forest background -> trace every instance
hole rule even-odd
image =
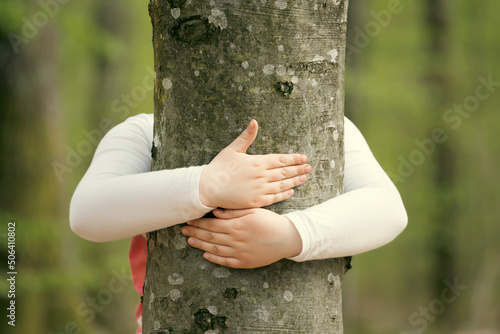
[[[344,282],[344,304],[345,332],[350,334],[425,333],[500,334],[500,208],[499,204],[500,128],[498,113],[500,102],[500,45],[498,19],[500,2],[489,0],[479,2],[464,0],[351,0],[349,18],[346,75],[346,115],[361,129],[377,158],[401,192],[409,217],[408,227],[394,242],[382,248],[356,256]],[[98,142],[109,128],[138,113],[152,112],[153,51],[147,1],[1,0],[0,7],[0,268],[2,274],[0,285],[0,333],[133,333],[135,326],[134,311],[139,300],[131,283],[128,265],[128,240],[109,243],[92,243],[79,238],[69,229],[68,210],[71,195],[86,169]],[[8,223],[16,221],[16,327],[9,326],[7,315],[9,283],[7,279]]]

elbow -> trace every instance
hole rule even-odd
[[[87,229],[87,225],[83,219],[78,215],[74,213],[74,210],[70,209],[70,218],[69,216],[70,227],[73,232],[74,233],[80,237],[87,240],[92,241],[89,234],[88,233]]]
[[[96,242],[102,242],[107,240],[101,240],[97,234],[92,231],[91,223],[81,215],[75,214],[74,210],[70,210],[70,227],[73,232],[80,237],[89,241]]]
[[[388,219],[388,227],[391,234],[392,240],[402,233],[406,227],[408,222],[408,217],[403,201],[399,192],[395,186],[392,182],[388,182],[384,188],[385,188],[384,192],[379,194],[380,198],[384,198],[384,206],[386,209],[386,216]]]
[[[402,233],[406,227],[408,222],[408,216],[405,208],[400,198],[399,200],[391,206],[392,208],[390,216],[391,216],[390,223],[392,234],[393,239]]]
[[[408,222],[408,216],[401,197],[394,186],[389,188],[378,189],[375,196],[372,198],[377,198],[376,202],[380,211],[377,210],[379,215],[380,221],[379,219],[380,226],[383,230],[384,240],[383,244],[386,244],[392,241],[402,233],[406,227]]]
[[[408,216],[406,211],[403,205],[401,203],[401,209],[399,210],[398,217],[395,224],[396,225],[397,235],[398,235],[403,232],[403,231],[406,227],[408,222]]]
[[[95,219],[89,216],[89,210],[85,210],[82,206],[77,196],[73,196],[70,206],[69,221],[71,230],[80,237],[89,241],[96,242],[103,242],[110,241],[105,238],[105,234],[100,232],[95,227]]]
[[[94,230],[89,222],[81,219],[77,217],[72,217],[70,214],[70,225],[71,229],[75,234],[84,239],[89,241],[96,242],[105,242],[112,240],[105,238],[105,236],[97,231]]]

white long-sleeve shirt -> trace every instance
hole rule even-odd
[[[153,114],[141,114],[129,118],[109,131],[99,144],[90,166],[74,193],[70,207],[70,223],[74,232],[84,238],[93,241],[109,241],[125,238],[168,227],[201,217],[212,209],[203,205],[198,194],[199,182],[203,166],[198,166],[151,172],[151,145],[153,141]],[[302,261],[353,255],[379,247],[393,240],[406,226],[407,216],[398,191],[375,159],[362,135],[352,122],[345,118],[344,143],[345,147],[344,194],[302,211],[297,211],[286,214],[296,227],[302,239],[303,248],[301,253],[291,260]]]

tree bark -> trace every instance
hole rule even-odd
[[[293,198],[268,208],[279,213],[301,210],[320,203],[343,192],[343,125],[345,40],[348,0],[327,0],[316,4],[309,1],[245,1],[153,0],[149,8],[152,21],[156,79],[155,86],[155,139],[153,145],[153,169],[158,170],[205,164],[238,136],[253,117],[260,123],[259,135],[247,153],[305,153],[314,171],[305,185],[298,187]],[[144,297],[143,333],[342,333],[341,284],[348,262],[343,258],[300,263],[286,260],[261,268],[251,270],[231,269],[212,264],[202,259],[202,252],[188,246],[179,226],[148,234],[148,258]]]

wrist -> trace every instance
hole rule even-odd
[[[218,206],[214,203],[213,199],[214,198],[210,196],[210,180],[208,168],[207,169],[208,165],[204,165],[202,169],[198,185],[198,196],[200,203],[206,207],[214,208]]]
[[[302,243],[302,239],[297,229],[293,223],[289,218],[285,216],[280,216],[282,217],[286,227],[285,244],[285,254],[284,258],[292,258],[297,256],[301,254],[303,246]]]

